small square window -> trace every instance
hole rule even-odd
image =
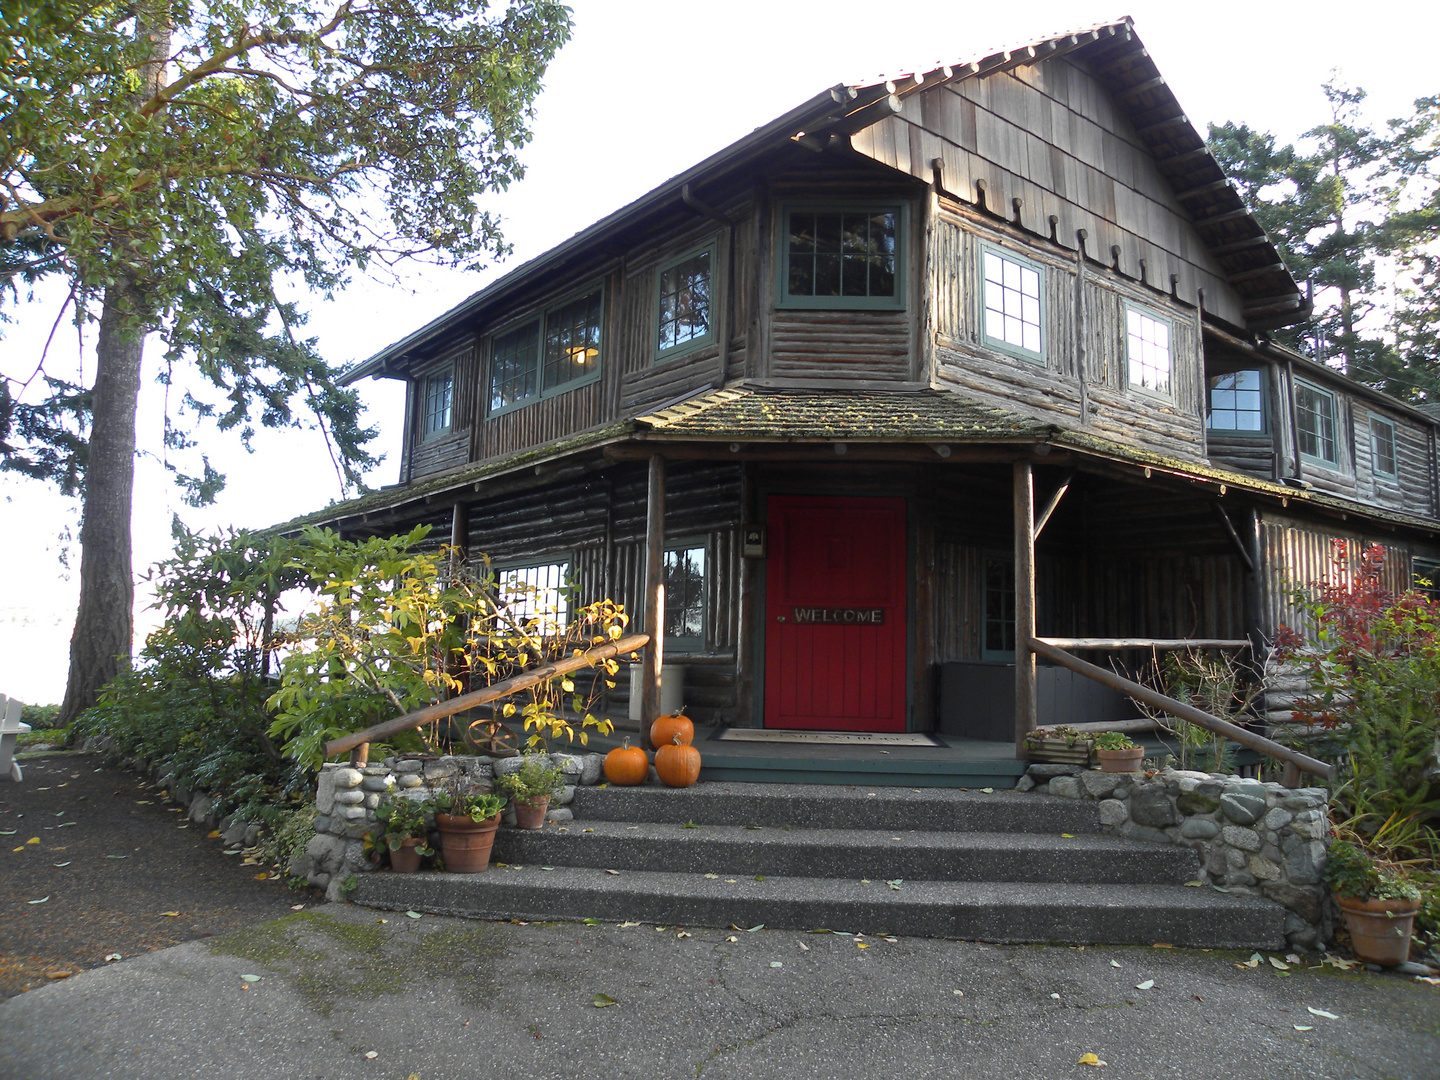
[[[1395,427],[1391,422],[1372,415],[1370,419],[1370,430],[1372,450],[1372,466],[1375,473],[1391,477],[1396,476],[1397,472]]]
[[[784,211],[780,250],[781,261],[779,302],[781,306],[820,308],[900,308],[904,304],[902,286],[902,232],[904,215],[899,207],[796,207]]]
[[[696,543],[666,550],[664,555],[665,607],[665,629],[667,645],[678,649],[699,650],[705,646],[705,608],[706,552],[703,544]]]
[[[1043,360],[1042,276],[1039,267],[1025,260],[987,248],[982,254],[984,319],[983,330],[986,344],[1030,358]]]
[[[1208,381],[1207,414],[1206,426],[1209,430],[1247,435],[1264,433],[1266,429],[1262,371],[1255,369],[1247,369],[1226,374],[1212,376]]]
[[[1132,308],[1126,308],[1128,381],[1130,386],[1168,397],[1171,392],[1172,355],[1171,350],[1171,328],[1168,320],[1157,318]]]
[[[659,298],[658,307],[656,357],[663,357],[707,344],[713,340],[712,311],[712,269],[714,262],[713,250],[707,249],[687,256],[679,261],[661,269],[658,278]]]
[[[1338,463],[1336,439],[1336,405],[1334,395],[1297,379],[1294,387],[1298,445],[1301,456],[1332,467]]]
[[[570,561],[564,560],[507,567],[496,570],[496,585],[500,606],[510,618],[531,630],[541,633],[556,633],[564,629],[568,623],[571,587],[569,581]]]
[[[449,431],[451,425],[453,388],[453,375],[449,372],[429,375],[423,383],[422,434],[426,438]]]

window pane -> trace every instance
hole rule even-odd
[[[1130,309],[1127,313],[1127,352],[1130,385],[1162,394],[1169,394],[1171,369],[1170,333],[1168,324]]]
[[[662,352],[707,336],[711,329],[710,300],[711,252],[705,251],[663,271],[660,280],[660,308],[658,332],[658,350]]]
[[[1297,382],[1295,390],[1297,429],[1297,439],[1301,453],[1329,463],[1337,462],[1334,429],[1334,400],[1328,393]]]
[[[1207,427],[1212,430],[1256,433],[1265,431],[1263,394],[1261,388],[1261,372],[1257,369],[1248,369],[1211,377],[1208,381],[1208,404]]]
[[[424,385],[423,416],[423,434],[428,435],[448,430],[451,423],[453,384],[452,374],[447,373],[442,375],[433,375],[426,379]]]
[[[1373,467],[1376,472],[1391,476],[1396,475],[1395,434],[1394,427],[1389,422],[1372,417],[1371,428],[1373,455]]]
[[[498,409],[535,396],[538,392],[538,325],[533,323],[495,338],[493,342],[491,364],[491,410]]]
[[[509,617],[530,629],[542,633],[555,633],[564,628],[568,621],[569,591],[569,565],[568,561],[511,568],[497,572],[497,590],[501,607]]]
[[[664,555],[666,636],[670,638],[704,640],[704,626],[705,548],[699,546],[685,549],[666,551]]]
[[[985,335],[991,341],[1015,347],[1037,355],[1042,353],[1043,340],[1041,303],[1039,298],[1040,278],[1038,272],[1025,265],[986,250],[983,254],[984,278]]]
[[[892,297],[896,295],[896,258],[898,251],[897,215],[894,211],[868,212],[795,212],[790,214],[786,274],[788,295],[822,297]]]
[[[545,351],[543,387],[547,389],[580,379],[598,370],[600,355],[600,340],[602,305],[600,290],[596,291],[549,312],[545,316]]]

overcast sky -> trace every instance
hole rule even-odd
[[[1211,121],[1240,120],[1290,140],[1326,118],[1320,86],[1333,70],[1369,92],[1366,116],[1377,123],[1406,112],[1414,98],[1440,92],[1434,64],[1414,60],[1406,45],[1440,38],[1440,4],[1383,0],[1368,4],[1213,3],[1201,6],[1146,0],[1118,8],[1035,0],[1017,7],[922,0],[886,5],[845,1],[735,0],[706,4],[656,0],[573,0],[575,35],[552,66],[537,104],[527,177],[496,202],[515,252],[505,266],[483,274],[419,272],[397,287],[360,281],[333,302],[310,301],[311,327],[332,362],[358,361],[458,303],[494,276],[538,254],[829,86],[885,72],[922,69],[998,47],[1131,14],[1139,35],[1197,129]],[[63,692],[78,573],[78,548],[68,571],[59,563],[66,529],[79,533],[76,508],[35,484],[0,476],[0,564],[8,571],[0,600],[0,692],[37,702],[58,701]],[[265,526],[317,508],[340,495],[323,447],[314,437],[260,435],[254,455],[246,455],[224,435],[207,434],[203,448],[230,479],[217,505],[202,511],[183,507],[158,462],[160,388],[147,382],[142,400],[141,445],[150,452],[138,468],[135,525],[136,573],[167,553],[171,513],[196,526]],[[368,382],[363,389],[388,459],[370,480],[375,485],[395,482],[401,417],[393,382]],[[20,325],[0,327],[9,371],[17,354],[36,358],[56,316],[58,299],[43,298],[15,312]],[[80,357],[74,327],[62,327],[51,356]],[[145,374],[153,376],[158,349],[151,339]],[[140,611],[140,628],[153,623],[152,613]]]

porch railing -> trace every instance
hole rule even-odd
[[[540,667],[533,668],[482,689],[420,709],[327,742],[324,750],[327,758],[348,751],[352,751],[352,763],[363,763],[368,759],[368,743],[444,719],[466,710],[502,699],[545,680],[593,666],[600,661],[641,649],[650,642],[649,634],[639,633],[630,635]]]
[[[1283,783],[1295,787],[1299,773],[1309,773],[1330,782],[1335,771],[1332,766],[1272,740],[1077,657],[1061,646],[1073,648],[1115,648],[1148,647],[1167,648],[1248,646],[1250,642],[1241,640],[1220,640],[1076,639],[1030,637],[1027,642],[1029,649],[1037,655],[1153,707],[1285,763],[1286,767]]]

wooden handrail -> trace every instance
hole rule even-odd
[[[1162,639],[1140,638],[1074,638],[1040,637],[1034,639],[1057,648],[1072,650],[1114,650],[1138,648],[1151,648],[1161,650],[1173,650],[1211,648],[1248,648],[1251,644],[1248,639]]]
[[[627,636],[543,666],[531,669],[492,685],[418,710],[327,742],[325,746],[325,757],[331,757],[383,738],[437,721],[474,707],[492,702],[551,678],[594,665],[599,661],[640,649],[649,643],[650,635],[641,633]]]
[[[1274,758],[1284,761],[1304,772],[1318,776],[1328,781],[1334,777],[1332,766],[1157,691],[1074,656],[1042,639],[1031,637],[1026,644],[1035,654],[1087,677],[1137,700]]]

